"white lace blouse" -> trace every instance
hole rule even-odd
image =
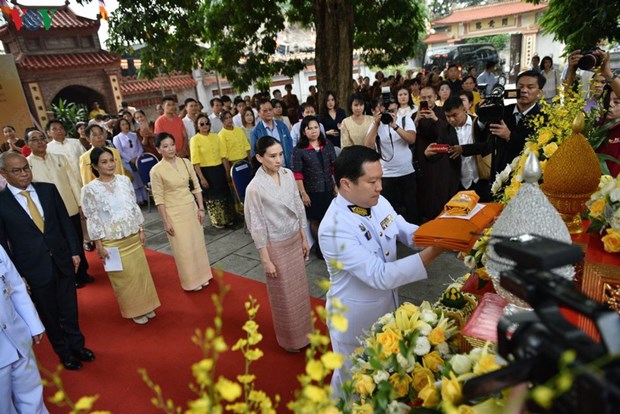
[[[89,235],[92,240],[118,240],[137,233],[144,220],[141,210],[137,204],[133,186],[129,178],[125,176],[116,175],[114,180],[108,183],[104,183],[98,180],[94,180],[82,188],[81,201],[83,212],[87,219],[87,227]]]
[[[247,188],[244,203],[244,210],[246,222],[257,249],[265,247],[271,242],[277,242],[289,239],[301,228],[306,227],[306,218],[304,206],[298,191],[293,174],[289,169],[283,168],[279,169],[280,181],[280,186],[260,167]]]

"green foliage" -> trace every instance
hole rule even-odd
[[[606,0],[593,0],[584,2],[579,0],[549,0],[548,8],[538,23],[542,26],[545,33],[550,33],[554,35],[554,39],[566,43],[568,52],[577,49],[589,49],[595,46],[602,40],[606,39],[612,42],[620,41],[620,9],[617,2]],[[541,0],[524,0],[530,3],[539,4]]]
[[[275,60],[276,34],[285,28],[285,21],[301,24],[305,27],[316,27],[317,17],[337,18],[327,15],[321,0],[254,0],[250,3],[233,0],[163,0],[156,2],[149,0],[118,0],[118,7],[110,16],[110,35],[107,46],[116,53],[135,54],[134,45],[145,45],[139,51],[142,61],[141,76],[152,77],[177,70],[187,72],[196,67],[218,71],[239,90],[247,90],[251,82],[257,82],[259,87],[267,85],[274,74],[293,76],[306,66],[301,60]],[[364,1],[341,0],[342,5],[352,5],[354,12],[353,48],[362,50],[362,59],[370,65],[383,66],[400,63],[420,52],[419,39],[424,31],[425,8],[421,0]],[[323,56],[351,55],[354,51],[345,43],[337,53]],[[317,72],[318,82],[330,74]],[[317,45],[324,34],[317,30]],[[81,5],[95,0],[77,0]]]
[[[498,34],[496,35],[483,36],[474,38],[466,39],[465,42],[468,43],[491,43],[496,48],[498,52],[507,49],[509,45],[510,35],[508,34]]]
[[[429,4],[429,9],[430,13],[433,18],[437,18],[445,16],[451,13],[453,9],[479,5],[485,4],[489,1],[485,0],[466,0],[462,1],[456,0],[432,0]]]
[[[68,102],[60,98],[57,104],[51,104],[51,108],[55,118],[61,120],[68,137],[77,137],[76,129],[75,126],[77,122],[86,121],[88,113],[86,106],[72,102]]]

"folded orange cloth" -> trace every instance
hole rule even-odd
[[[501,213],[503,206],[498,203],[489,203],[470,219],[454,218],[445,217],[443,218],[437,218],[424,224],[418,228],[414,235],[414,243],[419,246],[441,246],[453,250],[464,252],[469,252],[485,228]]]
[[[452,216],[465,216],[469,214],[474,208],[478,202],[479,198],[475,191],[460,191],[452,197],[450,201],[445,205],[445,214]]]

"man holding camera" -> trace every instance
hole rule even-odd
[[[407,116],[397,117],[398,104],[393,100],[388,103],[388,110],[384,111],[384,103],[376,101],[372,103],[373,119],[363,145],[377,150],[380,155],[383,172],[383,189],[382,194],[392,205],[402,205],[404,209],[404,218],[411,223],[418,223],[418,218],[416,200],[416,185],[415,170],[412,163],[412,154],[409,148],[409,144],[414,144],[416,140],[416,127],[411,118]]]
[[[545,80],[544,76],[538,72],[530,70],[518,74],[516,86],[520,92],[520,96],[515,104],[504,106],[503,116],[499,123],[491,123],[482,126],[482,132],[488,135],[487,145],[492,147],[492,156],[491,177],[495,177],[496,173],[502,171],[524,148],[526,138],[532,134],[534,130],[530,122],[541,111],[538,103]],[[483,148],[479,148],[478,155],[484,152]]]

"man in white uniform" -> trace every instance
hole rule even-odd
[[[48,414],[43,399],[43,388],[35,357],[32,348],[33,341],[38,344],[42,339],[44,328],[29,296],[25,285],[3,247],[0,246],[0,395],[0,413]]]
[[[439,247],[428,247],[417,254],[396,260],[396,240],[414,249],[413,236],[418,227],[405,221],[403,217],[397,214],[387,200],[380,195],[382,188],[381,182],[383,173],[379,153],[367,147],[354,145],[343,149],[336,161],[334,177],[340,193],[331,204],[319,227],[319,239],[330,275],[331,285],[327,295],[327,312],[333,311],[333,300],[337,299],[346,307],[345,316],[348,321],[348,331],[342,332],[329,325],[330,336],[334,352],[347,356],[344,366],[334,372],[331,383],[334,394],[340,395],[342,384],[348,379],[351,365],[349,356],[360,344],[357,338],[381,316],[396,309],[398,305],[397,287],[427,278],[425,266],[446,250]]]

